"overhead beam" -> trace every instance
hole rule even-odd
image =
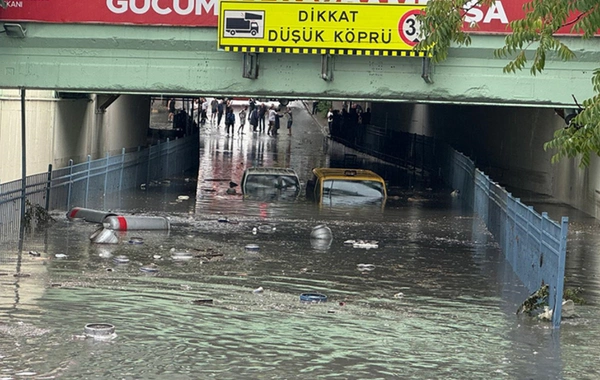
[[[63,91],[115,94],[193,94],[321,99],[342,99],[463,104],[481,104],[537,106],[569,108],[573,106],[573,95],[583,100],[594,95],[590,78],[600,59],[600,46],[592,41],[571,38],[567,43],[580,54],[577,60],[566,62],[548,60],[545,72],[534,77],[527,70],[513,74],[504,74],[502,70],[507,60],[494,58],[493,51],[502,44],[503,36],[474,36],[470,47],[452,48],[446,61],[427,68],[426,74],[430,79],[435,76],[435,83],[425,83],[422,58],[381,56],[335,56],[335,65],[326,66],[334,81],[323,80],[323,64],[321,55],[281,54],[260,54],[260,74],[250,81],[239,74],[244,72],[243,53],[218,51],[215,30],[208,28],[190,28],[90,25],[28,24],[26,38],[10,38],[0,34],[0,88],[53,89]]]

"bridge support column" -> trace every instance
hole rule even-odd
[[[428,84],[432,84],[434,83],[430,76],[431,74],[431,62],[430,58],[426,57],[424,57],[422,61],[422,74],[421,76],[426,83]]]

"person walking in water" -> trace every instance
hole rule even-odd
[[[287,123],[288,135],[292,136],[292,131],[293,117],[291,108],[288,107],[286,112],[287,118]]]
[[[240,124],[238,128],[238,134],[243,134],[243,132],[246,122],[246,114],[247,106],[244,106],[244,107],[239,113]]]
[[[235,115],[232,108],[229,107],[225,116],[225,123],[227,134],[229,135],[231,129],[231,134],[233,135],[235,131],[234,124],[235,126]]]

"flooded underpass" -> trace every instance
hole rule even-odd
[[[293,103],[294,125],[292,137],[283,132],[277,137],[247,133],[230,137],[211,124],[201,130],[200,170],[197,176],[171,178],[122,195],[113,209],[138,215],[170,217],[170,231],[118,231],[119,244],[92,244],[89,237],[99,226],[78,220],[68,221],[63,212],[52,214],[57,220],[49,230],[26,237],[22,252],[7,244],[2,246],[0,268],[0,379],[167,379],[296,379],[319,378],[346,379],[485,379],[596,379],[599,375],[600,338],[598,298],[597,223],[580,215],[572,215],[569,244],[578,248],[567,259],[567,286],[582,287],[587,304],[577,308],[577,317],[564,321],[560,331],[552,332],[551,325],[514,313],[527,294],[502,257],[497,244],[477,219],[462,209],[446,189],[409,189],[398,170],[328,141],[300,103]],[[238,190],[244,169],[251,166],[294,167],[304,185],[313,167],[336,166],[348,159],[384,174],[394,190],[384,206],[325,208],[307,200],[302,193],[296,201],[269,201],[244,198]],[[115,335],[108,339],[85,338],[84,325],[103,322],[115,326]],[[313,228],[326,225],[333,239],[310,239]],[[301,302],[301,294],[323,294],[327,302]]]

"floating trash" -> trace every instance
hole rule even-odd
[[[139,245],[144,243],[143,238],[139,237],[131,237],[129,241],[130,244]]]
[[[268,224],[263,224],[258,226],[257,231],[263,233],[272,233],[276,231],[276,227]]]
[[[312,239],[323,239],[328,240],[332,239],[332,232],[330,228],[325,225],[318,225],[314,227],[313,228],[310,235],[311,240]]]
[[[126,256],[120,255],[113,258],[113,261],[118,264],[122,264],[129,263],[130,260]]]
[[[162,256],[160,255],[153,255],[153,258],[158,260],[162,258]]]
[[[372,271],[375,269],[375,265],[371,264],[357,264],[357,267],[359,271]]]
[[[394,294],[394,296],[393,297],[397,299],[403,298],[404,296],[405,295],[401,292]]]
[[[378,241],[356,240],[353,244],[352,243],[353,248],[357,248],[370,249],[378,248]]]
[[[67,258],[67,255],[65,254],[55,254],[55,257],[59,259]]]
[[[212,305],[213,303],[213,299],[198,299],[192,301],[192,304],[199,305]]]
[[[252,234],[255,235],[256,235],[258,230],[255,226],[252,230]]]
[[[189,196],[185,195],[180,195],[179,197],[178,195],[178,200],[182,200],[181,201],[185,200],[189,200],[190,198]]]
[[[227,217],[220,217],[219,219],[218,217],[218,222],[221,223],[228,223],[229,221]]]
[[[183,251],[184,252],[172,252],[172,259],[177,260],[188,260],[193,258],[193,254],[191,252],[187,252]]]
[[[147,273],[156,273],[158,272],[158,268],[156,266],[152,265],[148,266],[146,266],[140,267],[140,271]]]
[[[98,229],[90,236],[90,240],[94,243],[105,244],[118,244],[118,239],[116,235],[112,230],[102,227]]]
[[[108,272],[112,272],[115,270],[112,268],[106,268],[106,271]]]
[[[39,252],[35,251],[30,251],[28,252],[30,256],[36,257],[40,257],[42,255]]]
[[[323,294],[319,293],[302,293],[300,296],[300,301],[304,303],[316,303],[327,302],[327,296]]]
[[[254,288],[253,293],[263,293],[264,291],[263,287],[259,287],[255,289]]]
[[[332,243],[332,239],[310,239],[311,247],[316,250],[323,251],[327,250],[331,247]]]
[[[88,337],[93,338],[97,340],[109,340],[113,339],[117,336],[115,332],[115,326],[111,324],[105,323],[91,323],[84,326],[84,334]]]
[[[248,251],[258,251],[259,249],[259,245],[255,244],[249,244],[245,246],[245,250]]]

